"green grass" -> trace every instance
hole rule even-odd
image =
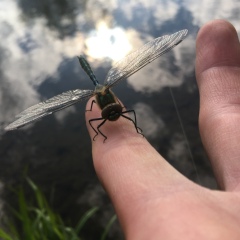
[[[18,228],[12,223],[9,220],[6,225],[5,230],[0,229],[0,239],[5,240],[71,240],[82,240],[79,236],[81,231],[88,220],[98,211],[98,207],[95,207],[87,211],[81,218],[75,228],[70,227],[65,225],[61,217],[52,210],[46,200],[44,196],[37,186],[29,179],[27,180],[33,191],[36,199],[36,206],[29,204],[24,194],[23,188],[21,188],[17,191],[19,210],[13,210],[14,215],[16,216],[20,223],[20,225]],[[107,235],[111,226],[115,219],[115,217],[113,218],[109,222],[100,238],[102,240],[106,239]]]

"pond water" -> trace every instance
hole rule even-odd
[[[137,0],[102,1],[92,0],[87,1],[73,0],[52,1],[22,0],[0,0],[0,106],[0,119],[1,125],[0,148],[2,199],[15,203],[13,195],[8,189],[25,183],[24,179],[26,175],[42,188],[52,205],[64,218],[75,223],[87,209],[98,205],[102,211],[93,221],[97,229],[95,233],[88,229],[84,232],[86,239],[96,239],[114,213],[110,202],[98,181],[93,168],[91,152],[91,141],[86,129],[85,116],[85,101],[80,103],[18,130],[4,133],[3,128],[14,119],[14,116],[31,105],[71,89],[93,89],[92,83],[79,65],[77,55],[84,54],[90,63],[95,74],[102,84],[113,62],[122,58],[130,51],[157,37],[175,32],[185,28],[189,30],[187,38],[175,48],[113,88],[117,96],[127,107],[136,111],[138,123],[147,139],[173,166],[190,179],[206,187],[217,188],[210,165],[201,143],[198,127],[199,95],[194,70],[196,35],[201,26],[209,20],[220,18],[228,19],[240,32],[240,1],[206,0],[202,1],[178,0]],[[111,230],[109,239],[123,239],[119,226],[116,222]]]

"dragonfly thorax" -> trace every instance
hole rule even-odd
[[[110,89],[105,89],[104,87],[103,91],[99,91],[96,95],[96,101],[98,105],[102,111],[102,118],[106,119],[110,121],[116,121],[120,116],[122,112],[122,107],[117,100],[116,96],[114,94]]]
[[[103,89],[106,91],[101,91],[96,94],[96,101],[101,110],[105,108],[106,106],[110,104],[115,103],[117,102],[117,98],[116,97],[112,91],[108,89]]]
[[[110,121],[115,121],[121,116],[122,110],[122,106],[118,103],[112,103],[110,104],[109,104],[102,109],[102,118],[107,119]]]

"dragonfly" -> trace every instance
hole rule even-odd
[[[16,116],[16,120],[14,121],[5,128],[6,131],[18,129],[23,126],[53,113],[61,110],[83,100],[87,100],[91,97],[95,96],[95,98],[92,102],[90,110],[91,111],[94,103],[97,104],[101,111],[101,117],[92,119],[89,120],[89,124],[95,133],[93,140],[97,137],[99,133],[102,135],[105,141],[108,137],[100,130],[106,121],[115,121],[122,117],[132,122],[136,130],[136,132],[143,135],[141,130],[137,125],[136,115],[134,110],[124,110],[118,99],[111,89],[114,86],[122,80],[129,77],[162,55],[169,51],[183,41],[188,33],[188,29],[184,29],[173,34],[162,36],[148,42],[137,50],[131,52],[125,57],[114,65],[109,71],[103,84],[103,85],[99,83],[90,66],[90,65],[84,57],[80,55],[78,58],[80,65],[92,81],[95,87],[95,90],[85,90],[79,89],[71,90],[55,96],[45,101],[39,103],[28,108]],[[92,123],[96,121],[101,121],[95,129]],[[134,113],[134,119],[129,117],[128,113]]]

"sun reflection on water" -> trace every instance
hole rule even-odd
[[[121,28],[120,27],[110,28],[109,28],[105,22],[101,21],[102,22],[99,22],[95,30],[91,31],[89,34],[89,36],[85,41],[87,49],[86,54],[92,57],[93,58],[109,58],[114,61],[118,60],[124,57],[128,52],[132,50],[132,47],[128,40],[126,32]]]

